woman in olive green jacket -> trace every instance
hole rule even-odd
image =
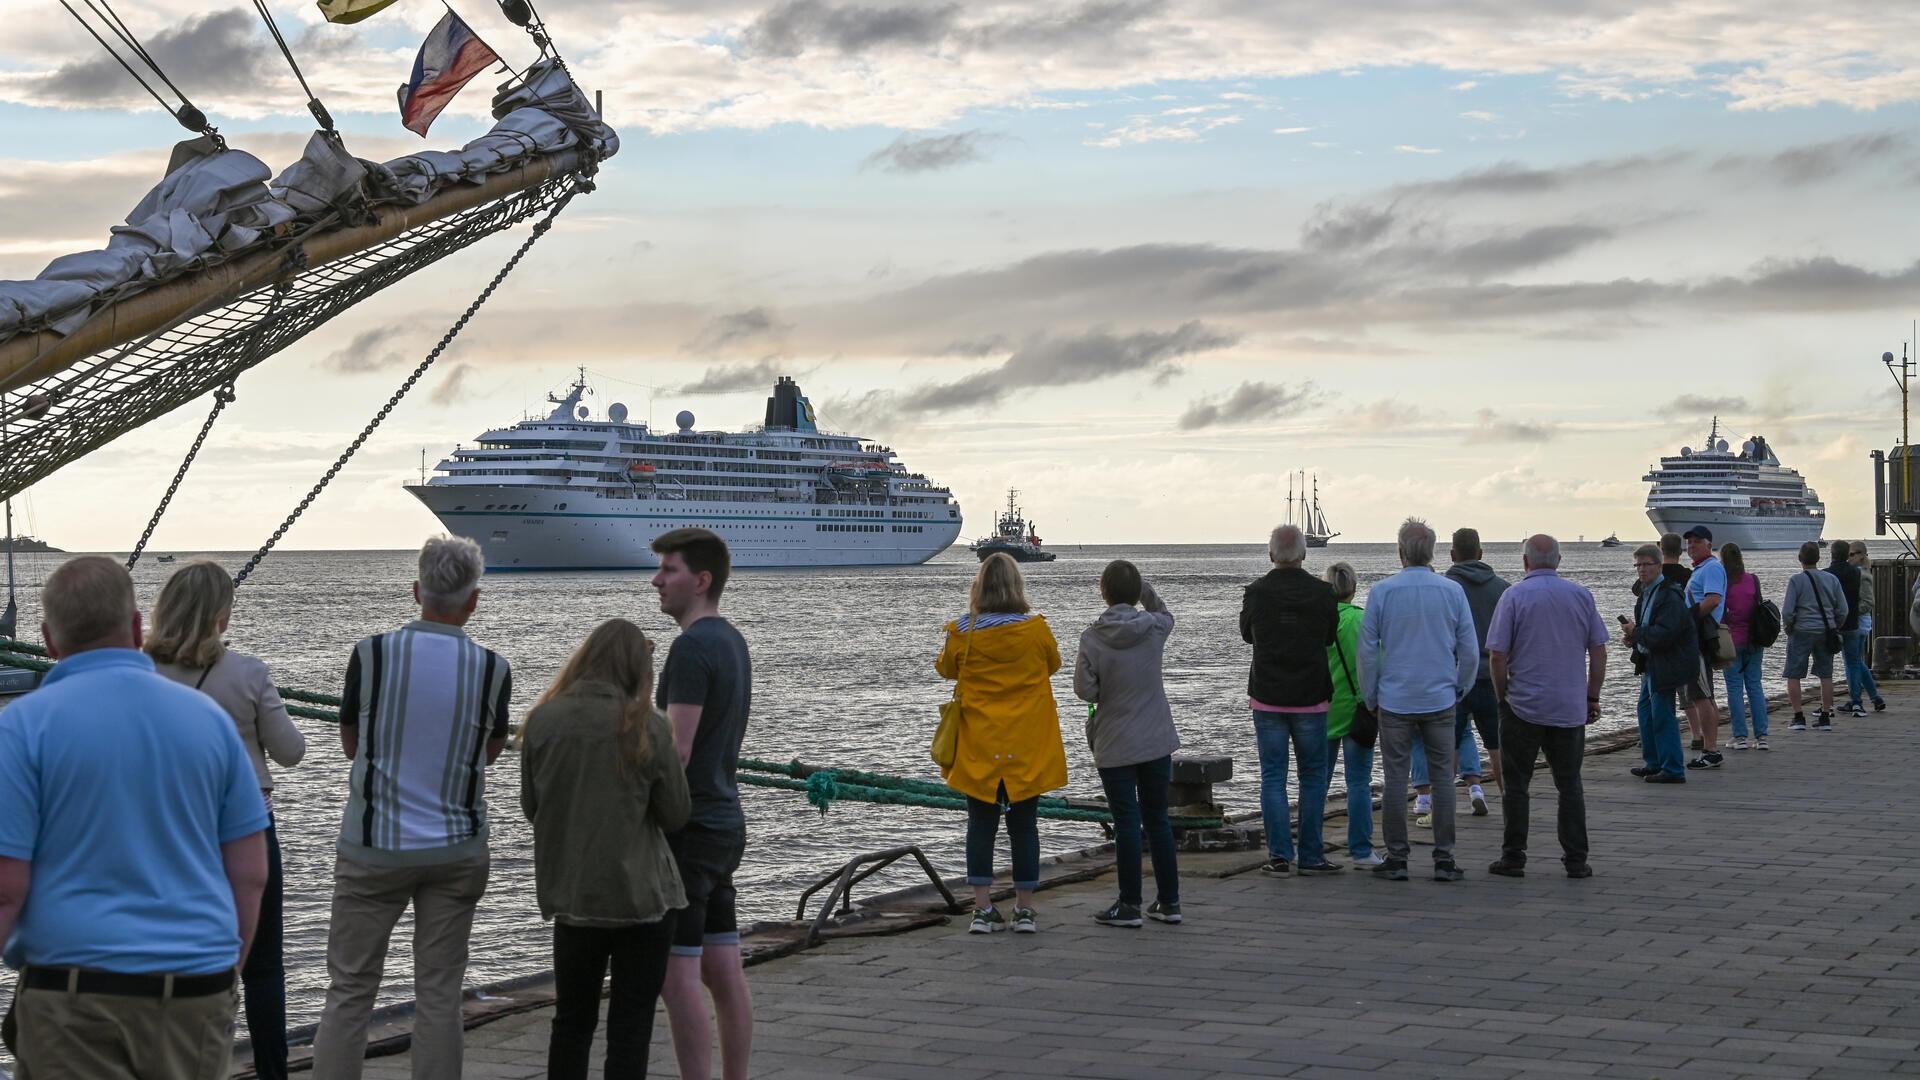
[[[542,917],[553,919],[556,1002],[549,1047],[548,1077],[585,1080],[604,978],[612,967],[605,1076],[610,1080],[645,1077],[655,1008],[666,973],[674,911],[687,903],[665,835],[684,826],[690,811],[688,787],[668,723],[652,707],[653,645],[633,623],[616,618],[599,626],[575,652],[524,722],[521,740],[521,806],[535,833],[535,888]]]

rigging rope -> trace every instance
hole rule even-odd
[[[539,239],[550,230],[556,217],[576,195],[594,187],[589,173],[577,174],[574,185],[561,195],[505,264],[341,454],[300,502],[234,577],[235,587],[241,585],[403,398],[434,363]]]
[[[128,558],[126,568],[130,571],[134,568],[167,508],[181,485],[187,472],[208,436],[215,422],[225,407],[235,399],[234,382],[230,380],[214,392],[215,403],[144,529]]]
[[[334,123],[329,113],[308,85],[267,4],[262,0],[253,0],[256,9],[264,21],[271,36],[277,45],[307,97],[307,107],[321,128],[330,133],[334,131]]]
[[[108,0],[81,0],[89,9],[171,91],[181,103],[178,110],[167,104],[145,81],[66,0],[61,0],[62,4],[103,48],[156,99],[163,109],[173,115],[182,126],[205,135],[222,151],[226,148],[224,140],[206,117],[171,80],[113,8]]]

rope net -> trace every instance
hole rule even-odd
[[[220,387],[366,299],[450,255],[546,211],[592,182],[584,172],[569,172],[484,205],[422,224],[390,239],[315,268],[304,265],[298,245],[290,245],[286,274],[209,310],[192,315],[166,329],[0,395],[0,417],[5,417],[7,454],[0,461],[0,498],[10,497],[89,452]]]

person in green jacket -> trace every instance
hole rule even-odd
[[[635,624],[615,618],[597,627],[569,659],[523,723],[521,739],[521,806],[534,831],[536,896],[543,918],[554,920],[554,975],[556,1000],[548,1054],[548,1076],[557,1080],[586,1080],[604,976],[612,969],[604,1076],[611,1080],[645,1078],[656,1006],[667,971],[675,911],[688,903],[665,835],[685,826],[691,807],[688,785],[667,720],[652,707],[654,645]]]
[[[1330,701],[1327,726],[1329,764],[1324,776],[1328,788],[1335,765],[1344,760],[1347,809],[1349,855],[1355,867],[1374,867],[1385,861],[1373,851],[1373,800],[1371,782],[1374,753],[1372,746],[1361,746],[1350,736],[1356,705],[1358,637],[1364,609],[1352,602],[1357,590],[1357,577],[1351,565],[1340,561],[1329,566],[1323,575],[1334,591],[1338,612],[1337,645],[1326,650],[1334,688]]]

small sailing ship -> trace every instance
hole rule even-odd
[[[1296,474],[1289,474],[1287,524],[1296,524],[1301,528],[1308,548],[1324,548],[1332,538],[1341,534],[1337,531],[1332,530],[1320,505],[1317,492],[1317,473],[1312,477],[1312,494],[1309,502],[1307,473],[1301,471]],[[1296,523],[1294,505],[1294,481],[1297,475],[1299,482],[1299,500],[1301,520]]]

